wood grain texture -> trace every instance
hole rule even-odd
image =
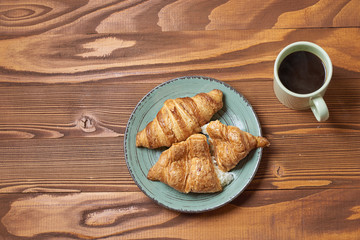
[[[2,159],[5,165],[1,171],[3,179],[1,186],[2,192],[61,191],[113,191],[128,189],[139,191],[125,168],[122,145],[126,124],[132,111],[140,99],[156,85],[179,75],[209,75],[225,81],[240,92],[250,101],[258,115],[265,135],[271,142],[271,150],[265,152],[262,163],[251,189],[335,188],[355,188],[359,186],[359,164],[352,158],[346,158],[348,152],[358,157],[359,135],[359,84],[360,78],[357,45],[352,43],[358,34],[358,29],[292,30],[237,31],[185,32],[142,34],[142,51],[130,44],[125,60],[119,51],[104,57],[88,56],[77,59],[71,56],[84,44],[74,44],[68,54],[56,55],[55,61],[49,56],[47,63],[69,65],[63,73],[57,68],[58,73],[51,73],[52,67],[44,67],[44,73],[22,70],[27,64],[17,64],[17,68],[3,70],[1,75],[4,82],[0,84],[1,115],[0,120],[0,135],[4,142]],[[295,111],[282,106],[275,97],[272,88],[272,65],[276,55],[286,43],[307,35],[310,40],[326,46],[335,66],[334,76],[325,97],[330,110],[330,120],[324,123],[316,122],[310,111]],[[50,46],[42,45],[44,54],[39,54],[30,46],[24,48],[32,53],[23,56],[40,60],[26,60],[29,69],[37,69],[33,65],[47,58],[46,52],[60,52],[64,49],[58,45]],[[94,43],[94,51],[80,53],[89,55],[97,53],[96,46],[103,46],[96,39],[110,39],[90,36],[91,40],[85,44]],[[77,39],[90,37],[84,35],[60,36],[58,40],[69,39],[75,43]],[[163,53],[152,46],[156,39],[162,39],[162,43],[166,48]],[[28,163],[24,169],[14,168],[12,159]],[[64,159],[71,164],[81,166],[88,164],[90,169],[64,166]],[[117,166],[113,172],[121,170],[125,177],[109,172],[108,166]],[[116,46],[117,38],[111,37],[106,50]],[[140,35],[136,34],[115,36],[132,36],[125,41],[130,43]],[[60,165],[55,170],[46,163],[50,155],[53,165]],[[179,45],[185,45],[184,49],[174,51],[176,38]],[[187,36],[194,44],[187,45],[181,41]],[[76,65],[83,66],[84,70],[72,73]],[[334,43],[342,39],[349,44],[339,45]],[[94,159],[94,165],[85,162],[87,158]],[[36,157],[28,158],[28,154],[36,152]],[[17,39],[6,40],[11,46]],[[319,152],[326,163],[319,161]],[[93,150],[89,151],[85,148],[87,143]],[[87,156],[78,155],[87,151]],[[322,153],[323,147],[330,149]],[[78,179],[74,179],[74,174],[78,173]],[[272,38],[275,42],[265,42]],[[10,64],[4,59],[2,64]],[[354,46],[352,52],[348,45]],[[10,147],[16,143],[18,148]],[[34,140],[31,144],[26,139]],[[93,64],[85,62],[90,59]],[[119,76],[125,72],[129,75]],[[196,33],[202,33],[200,38]]]
[[[24,138],[110,137],[117,137],[123,134],[130,115],[136,105],[146,93],[159,83],[128,83],[116,80],[114,83],[95,83],[60,85],[17,85],[11,86],[0,83],[0,100],[2,104],[0,108],[3,113],[0,117],[0,135],[3,139]],[[257,113],[264,128],[265,134],[288,135],[304,134],[313,135],[357,134],[359,130],[358,120],[360,115],[360,110],[357,106],[359,101],[357,79],[338,79],[334,78],[325,97],[331,113],[329,121],[324,123],[314,122],[310,111],[296,111],[288,109],[280,104],[273,93],[271,80],[260,80],[262,79],[228,81],[228,83],[244,95],[252,105]]]
[[[29,192],[72,192],[89,191],[93,192],[100,191],[139,191],[129,174],[124,159],[122,147],[122,138],[87,139],[73,139],[48,139],[27,141],[27,140],[20,141],[16,140],[1,141],[0,149],[2,153],[0,175],[0,192],[6,193]],[[253,190],[260,189],[326,189],[330,188],[347,189],[355,189],[360,186],[359,169],[359,164],[350,157],[344,158],[349,151],[354,156],[360,156],[359,148],[352,148],[360,144],[358,135],[351,136],[341,135],[332,136],[310,135],[306,137],[307,141],[295,135],[279,136],[269,135],[272,150],[265,150],[260,166],[254,180],[248,188]],[[338,144],[338,138],[344,139],[352,144]],[[320,160],[318,152],[322,152]],[[324,153],[323,148],[329,149]],[[320,144],[313,144],[320,141]]]
[[[223,80],[246,79],[271,79],[273,74],[273,66],[274,60],[283,47],[295,41],[306,40],[319,44],[327,51],[332,59],[336,75],[339,70],[342,78],[348,78],[359,77],[359,46],[356,42],[360,35],[359,29],[355,28],[337,29],[300,30],[294,29],[276,29],[256,30],[171,32],[161,33],[139,33],[108,35],[99,34],[93,35],[41,35],[5,40],[0,40],[0,49],[2,57],[0,63],[1,82],[73,83],[78,82],[125,78],[129,81],[135,77],[144,81],[156,75],[163,74],[175,76],[210,74]]]
[[[137,0],[129,0],[125,1],[113,0],[103,2],[94,0],[68,1],[60,1],[50,0],[46,1],[36,0],[30,1],[20,0],[15,2],[10,0],[1,1],[0,21],[0,38],[12,38],[17,36],[34,35],[45,33],[51,33],[72,34],[136,32],[181,31],[208,30],[241,29],[290,28],[352,27],[359,25],[360,21],[358,0],[341,0],[334,2],[326,0],[287,1],[283,0],[275,0],[266,2],[245,0],[241,1],[231,0],[227,1],[223,0],[209,1],[200,0],[194,1],[185,0],[173,1],[167,1],[153,0],[149,1]]]
[[[159,239],[167,238],[176,239],[209,239],[231,239],[235,236],[242,239],[355,239],[360,233],[358,226],[360,222],[359,208],[360,202],[356,196],[360,194],[358,189],[348,190],[294,190],[272,191],[248,191],[231,203],[217,210],[202,214],[186,215],[156,207],[148,198],[141,193],[99,193],[48,194],[29,194],[25,196],[16,194],[3,194],[0,201],[3,207],[1,211],[2,233],[8,239],[28,238],[33,239],[47,239],[51,236],[60,239],[143,239],[149,237]]]
[[[0,5],[0,240],[37,239],[291,239],[360,239],[360,163],[360,53],[360,0],[308,0],[300,1],[273,0],[269,1],[247,0],[173,0],[169,1],[151,0],[110,0],[106,1],[88,0],[71,1],[43,0],[1,0]],[[157,85],[173,78],[192,75],[212,77],[226,82],[243,94],[253,107],[259,118],[264,136],[270,140],[271,146],[265,150],[255,178],[244,192],[228,205],[214,211],[200,214],[183,214],[171,211],[159,206],[141,192],[130,176],[124,158],[123,139],[127,122],[134,108],[144,95]],[[332,81],[325,96],[330,112],[330,120],[318,124],[310,111],[295,111],[282,106],[274,95],[272,86],[273,66],[276,56],[286,45],[299,40],[311,41],[318,44],[326,50],[333,62],[334,70]]]

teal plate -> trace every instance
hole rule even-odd
[[[225,124],[235,126],[256,136],[261,136],[261,128],[257,117],[250,103],[238,92],[226,83],[213,79],[205,77],[183,77],[164,82],[153,89],[138,103],[129,119],[125,132],[124,143],[125,160],[130,173],[133,179],[140,189],[150,198],[159,204],[167,208],[178,211],[196,213],[212,210],[220,207],[228,203],[240,195],[251,181],[257,171],[262,154],[262,148],[255,149],[231,171],[234,175],[234,180],[224,188],[222,192],[207,194],[190,193],[186,194],[177,191],[163,183],[156,181],[151,181],[147,179],[147,174],[149,170],[157,161],[164,148],[162,149],[152,150],[144,148],[137,148],[135,144],[136,140],[136,134],[146,126],[154,118],[166,99],[172,99],[186,96],[190,97],[202,92],[208,92],[214,89],[218,89],[222,91],[224,95],[224,107],[214,115],[213,120],[217,119]]]

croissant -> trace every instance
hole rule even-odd
[[[220,90],[216,89],[206,93],[200,93],[192,97],[188,97],[172,99],[169,99],[164,102],[164,106],[159,111],[156,116],[144,129],[137,133],[136,140],[136,147],[144,147],[152,149],[162,147],[164,146],[169,147],[173,144],[184,140],[193,134],[201,132],[201,126],[209,122],[213,115],[223,107],[223,94]]]
[[[209,136],[209,141],[212,146],[217,164],[220,169],[225,172],[229,171],[235,167],[240,161],[248,155],[250,151],[256,148],[268,146],[270,145],[269,141],[263,137],[258,137],[254,136],[247,132],[243,131],[238,128],[234,126],[227,126],[216,120],[217,121],[212,121],[206,126],[206,131]]]
[[[194,134],[185,141],[173,144],[170,148],[166,150],[160,155],[159,159],[153,167],[149,171],[147,177],[149,180],[160,181],[168,185],[181,192],[186,193],[192,192],[199,193],[209,193],[221,191],[222,189],[221,183],[215,171],[215,168],[211,158],[209,146],[205,135],[199,134]]]

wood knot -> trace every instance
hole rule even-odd
[[[275,171],[275,176],[278,177],[282,177],[284,173],[284,172],[283,168],[279,165],[277,165],[273,168],[275,169],[274,173]]]
[[[95,122],[96,121],[92,118],[88,116],[82,116],[78,123],[79,127],[85,132],[92,132],[96,131]]]
[[[13,5],[3,5],[1,6],[0,19],[5,21],[9,25],[14,25],[19,24],[18,21],[22,21],[23,24],[27,24],[26,23],[34,20],[34,18],[38,18],[48,13],[53,9],[47,6],[35,4],[15,4]]]

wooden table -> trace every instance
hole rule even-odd
[[[235,1],[187,1],[136,1],[77,1],[3,0],[0,6],[0,239],[360,239],[360,4],[359,0],[317,1]],[[252,105],[259,117],[264,135],[270,140],[271,146],[265,150],[255,178],[244,192],[229,204],[216,210],[199,214],[184,214],[168,210],[156,204],[142,193],[131,178],[125,163],[123,145],[124,133],[129,116],[140,99],[157,85],[173,78],[194,75],[207,76],[226,82],[244,95]],[[277,55],[286,45],[299,40],[311,41],[323,47],[332,58],[334,69],[333,79],[325,96],[330,112],[330,119],[323,123],[317,122],[311,112],[290,110],[279,103],[273,92],[273,64]]]

